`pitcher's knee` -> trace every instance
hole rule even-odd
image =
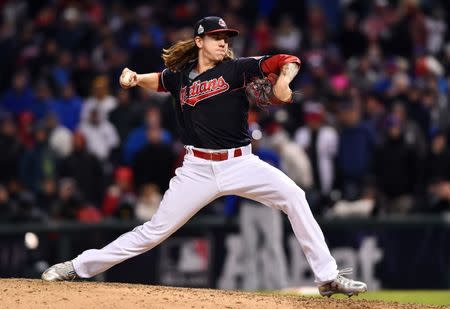
[[[305,198],[305,192],[299,187],[295,184],[294,184],[286,187],[283,191],[284,191],[283,194],[287,200],[297,199],[301,199]]]
[[[299,187],[294,184],[284,188],[282,193],[284,201],[283,200],[282,207],[283,211],[286,212],[291,208],[296,207],[302,207],[302,206],[306,200],[306,196],[304,191]]]

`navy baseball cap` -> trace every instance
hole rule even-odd
[[[194,36],[200,36],[205,34],[220,33],[226,33],[230,37],[238,35],[240,31],[233,29],[229,29],[223,19],[219,17],[215,16],[209,16],[203,18],[197,22],[194,28]]]

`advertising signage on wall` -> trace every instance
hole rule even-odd
[[[231,289],[273,289],[314,285],[314,279],[299,244],[287,225],[281,238],[278,252],[263,236],[255,242],[255,259],[244,259],[248,249],[236,223],[207,217],[202,221],[193,221],[155,248],[141,255],[117,265],[95,279],[107,281]],[[334,220],[320,222],[328,245],[340,268],[353,267],[353,277],[368,283],[369,289],[450,289],[450,221],[442,217],[423,217],[401,218]],[[72,258],[87,248],[101,247],[124,232],[136,226],[136,222],[120,222],[84,225],[77,223],[55,225],[34,224],[26,225],[0,225],[0,277],[21,277],[38,278],[46,265]],[[24,235],[31,231],[39,238],[39,246],[31,249],[24,245]]]

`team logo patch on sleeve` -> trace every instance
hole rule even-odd
[[[188,89],[187,86],[180,88],[180,99],[181,105],[188,104],[186,105],[195,106],[199,102],[206,99],[224,92],[228,90],[230,87],[229,85],[221,75],[219,78],[215,78],[207,81],[195,81]]]

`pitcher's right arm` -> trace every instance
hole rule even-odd
[[[161,91],[160,78],[160,73],[153,73],[139,74],[127,68],[124,68],[119,79],[120,86],[125,89],[137,86],[154,91]]]

